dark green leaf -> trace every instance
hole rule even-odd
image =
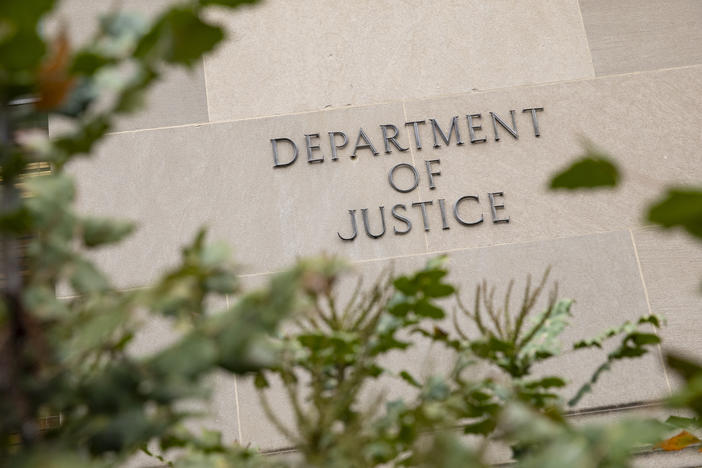
[[[550,189],[566,189],[571,190],[575,189],[605,187],[612,187],[616,186],[620,178],[618,170],[614,163],[602,155],[589,155],[575,162],[565,170],[557,174],[551,178]]]
[[[550,376],[539,380],[526,383],[525,387],[530,389],[537,388],[551,388],[555,387],[558,388],[566,386],[566,381],[559,377]]]
[[[405,381],[412,386],[417,388],[421,388],[421,384],[410,374],[406,371],[401,371],[400,373],[400,377]]]
[[[135,51],[134,56],[153,63],[158,57],[170,63],[191,66],[205,53],[213,49],[224,37],[224,32],[220,27],[203,22],[194,10],[186,7],[170,9],[156,22],[152,28],[140,41]]]
[[[631,333],[628,337],[634,344],[638,346],[642,346],[650,344],[657,344],[661,342],[660,338],[657,335],[648,333]]]
[[[648,220],[666,228],[679,227],[684,228],[689,234],[702,239],[702,190],[690,188],[679,188],[669,190],[664,198],[651,206],[648,213]]]
[[[118,242],[131,233],[134,229],[134,224],[130,222],[105,218],[92,217],[84,219],[82,223],[83,231],[83,242],[88,247],[95,247],[101,245]]]
[[[674,354],[668,354],[665,356],[667,364],[687,380],[688,380],[696,376],[702,375],[702,365],[682,356]]]
[[[428,285],[423,289],[424,294],[429,297],[435,298],[439,298],[448,296],[454,293],[455,291],[454,287],[448,284],[440,283],[436,282]]]
[[[218,5],[225,6],[231,8],[238,7],[244,5],[250,4],[254,4],[259,2],[259,0],[199,0],[199,3],[204,6],[209,5]]]
[[[667,418],[666,423],[680,429],[699,430],[702,426],[702,420],[699,418],[692,418],[675,416],[671,416]]]
[[[432,304],[426,299],[421,299],[416,303],[415,307],[415,311],[418,315],[423,317],[436,319],[440,319],[444,318],[445,314],[443,309]]]

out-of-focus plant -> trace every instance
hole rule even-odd
[[[112,128],[116,119],[137,109],[145,92],[167,66],[190,66],[225,36],[221,28],[202,17],[208,6],[236,7],[250,0],[188,0],[164,10],[150,23],[119,10],[103,16],[96,34],[85,46],[73,48],[64,30],[47,40],[40,25],[54,7],[55,0],[2,1],[0,5],[0,258],[1,262],[0,343],[0,464],[12,467],[85,467],[118,465],[139,448],[173,466],[263,466],[280,463],[244,448],[223,443],[217,432],[193,430],[186,422],[199,414],[189,409],[207,400],[207,377],[216,371],[240,374],[257,371],[259,385],[265,386],[273,374],[281,379],[295,415],[295,427],[280,426],[298,447],[307,466],[366,466],[383,463],[402,466],[482,466],[484,446],[468,447],[455,436],[453,428],[495,439],[505,438],[514,448],[517,460],[534,460],[558,438],[578,444],[609,444],[627,456],[635,442],[607,436],[590,437],[566,423],[555,389],[563,385],[563,378],[530,376],[532,364],[558,353],[554,341],[570,312],[570,301],[552,301],[543,314],[527,317],[536,300],[525,293],[526,307],[512,320],[506,306],[503,313],[487,308],[492,325],[486,326],[477,308],[467,315],[482,323],[477,336],[444,330],[445,311],[435,302],[454,293],[440,260],[415,274],[384,278],[368,293],[360,293],[343,308],[338,307],[333,285],[341,267],[334,261],[305,262],[273,277],[264,289],[246,294],[238,293],[236,277],[223,246],[206,243],[203,231],[184,249],[180,263],[146,289],[122,291],[91,260],[90,251],[124,240],[135,228],[130,222],[81,215],[73,209],[75,186],[64,167],[77,157],[85,157]],[[446,346],[454,361],[448,373],[421,379],[407,371],[388,369],[383,363],[390,352],[406,353],[418,335]],[[179,334],[173,343],[147,355],[134,356],[128,348],[148,316],[169,320]],[[363,406],[361,396],[380,375],[401,380],[414,389],[414,397]],[[544,437],[527,437],[511,409],[519,404],[546,421]],[[49,117],[62,117],[66,128],[53,139],[31,127]],[[636,331],[626,327],[622,344],[638,351],[611,355],[608,360],[639,355],[651,341],[628,338]],[[288,315],[297,320],[298,332],[274,340],[279,322]],[[506,372],[504,381],[481,377],[476,362],[486,362]],[[210,312],[208,304],[224,296],[237,298],[232,307]],[[51,171],[35,178],[27,176],[37,164],[49,164]],[[71,291],[70,297],[56,299],[57,285]],[[567,451],[554,453],[548,460],[567,460]]]
[[[511,446],[516,463],[537,467],[535,460],[545,457],[552,458],[552,466],[562,466],[576,445],[585,466],[627,466],[633,450],[656,441],[661,434],[662,425],[649,421],[630,422],[628,437],[623,437],[614,426],[575,427],[567,421],[565,400],[558,392],[567,382],[560,376],[531,375],[534,364],[561,354],[559,336],[568,323],[572,301],[558,299],[555,287],[546,307],[540,314],[533,311],[547,282],[548,271],[533,290],[529,280],[519,308],[515,314],[509,306],[513,282],[507,288],[504,304],[496,306],[494,289],[483,283],[477,286],[472,311],[461,304],[451,329],[447,328],[447,315],[440,301],[455,295],[454,287],[444,281],[447,273],[441,258],[430,261],[424,270],[394,278],[385,272],[367,293],[357,287],[350,300],[340,305],[333,286],[319,282],[313,302],[297,318],[296,327],[280,337],[280,365],[259,371],[256,378],[264,410],[277,427],[301,453],[300,466],[485,466],[488,443],[502,442]],[[608,338],[621,337],[621,344],[609,354],[598,375],[614,360],[642,356],[658,338],[639,330],[638,324],[660,325],[657,318],[647,317],[576,344],[573,350],[600,345]],[[422,378],[406,368],[387,365],[390,356],[411,356],[410,349],[418,343],[417,335],[444,350],[445,369]],[[290,421],[281,418],[268,403],[269,386],[283,393],[293,415]],[[409,386],[409,397],[389,399],[377,386],[405,387]],[[531,421],[540,421],[545,430],[538,435],[527,429],[521,415],[528,414]],[[461,440],[461,434],[477,437],[483,442],[470,445]],[[502,372],[503,377],[486,377],[485,365]],[[466,331],[466,319],[475,331]]]
[[[216,433],[188,431],[183,424],[192,415],[192,401],[207,401],[206,377],[214,372],[245,373],[273,363],[274,353],[268,337],[305,294],[301,283],[311,272],[302,265],[276,276],[264,290],[243,295],[231,308],[208,314],[207,302],[237,292],[236,276],[222,245],[206,243],[203,231],[183,251],[181,263],[145,290],[119,291],[91,260],[90,251],[121,241],[135,229],[130,222],[81,215],[73,209],[75,183],[63,169],[73,158],[88,156],[95,145],[111,130],[116,119],[137,109],[144,94],[167,66],[189,67],[224,37],[223,29],[202,17],[211,5],[234,8],[251,0],[189,0],[167,8],[150,23],[124,11],[113,11],[101,17],[97,33],[83,46],[74,49],[63,29],[53,37],[44,37],[42,23],[58,2],[51,0],[0,1],[0,280],[0,465],[14,467],[68,467],[116,465],[149,442],[155,443],[158,457],[177,447],[181,466],[217,466],[249,462],[256,457],[250,450],[223,445]],[[127,351],[146,317],[161,317],[171,322],[179,335],[173,344],[150,354],[137,357]],[[48,118],[61,117],[67,125],[57,138],[49,139],[45,130],[31,129]],[[52,169],[32,178],[32,169],[43,163]],[[57,285],[71,292],[67,299],[56,299]]]
[[[671,416],[666,423],[683,430],[663,441],[658,446],[664,450],[679,450],[701,442],[696,433],[702,437],[702,424],[699,419],[702,415],[702,366],[689,358],[666,352],[666,360],[670,367],[682,376],[686,384],[667,402],[674,408],[690,410],[696,413],[696,417]],[[698,241],[702,241],[702,188],[698,186],[671,186],[655,201],[646,208],[645,221],[664,229],[676,229],[684,231]],[[616,187],[621,179],[621,172],[613,158],[601,150],[596,149],[590,142],[585,144],[585,154],[558,173],[553,176],[550,182],[550,188],[556,190],[575,190]],[[653,336],[638,339],[653,340]],[[596,380],[597,372],[592,378]]]

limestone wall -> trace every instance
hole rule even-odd
[[[299,257],[324,252],[346,256],[369,281],[389,262],[399,271],[420,267],[431,255],[449,252],[452,280],[468,292],[483,278],[505,285],[511,277],[522,283],[527,272],[538,276],[550,264],[563,296],[576,298],[575,317],[565,340],[592,335],[609,326],[650,312],[667,316],[663,347],[700,354],[702,249],[682,236],[661,233],[642,223],[643,208],[667,185],[702,181],[702,3],[698,0],[467,0],[463,1],[375,0],[271,0],[235,15],[215,14],[231,33],[227,43],[189,72],[175,71],[151,94],[146,113],[121,121],[119,129],[100,146],[97,157],[71,166],[79,182],[80,207],[85,211],[131,218],[141,223],[138,233],[122,246],[99,255],[100,262],[124,289],[143,286],[176,260],[180,247],[204,223],[213,237],[232,243],[246,283],[253,286]],[[580,406],[578,410],[602,413],[654,406],[677,385],[663,365],[660,352],[616,368]],[[218,379],[213,421],[228,438],[275,451],[290,445],[265,419],[250,381]],[[625,174],[624,184],[615,191],[556,195],[545,190],[550,175],[581,153],[583,139],[591,140],[615,156]],[[111,2],[72,0],[63,8],[76,40],[87,38],[91,18]],[[558,370],[578,384],[588,377],[603,357],[595,352],[577,360],[568,354],[558,359]],[[292,139],[299,153],[294,163],[275,168],[271,139]],[[444,365],[438,352],[418,349],[409,365],[425,374]],[[156,323],[138,341],[144,349],[165,338]],[[394,183],[403,190],[414,186],[410,165],[417,169],[418,186],[409,192],[396,191],[388,181],[389,171],[399,163]],[[382,231],[380,206],[384,206],[385,234],[373,239],[365,231],[361,209],[366,209],[371,234]],[[279,164],[292,160],[292,144],[278,140]],[[157,11],[162,2],[128,0],[125,6]],[[344,241],[352,232],[349,210],[355,210],[357,237]],[[287,408],[283,394],[272,397],[282,415]],[[435,188],[431,189],[426,160],[431,162]]]

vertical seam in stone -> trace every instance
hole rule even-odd
[[[239,444],[243,444],[242,429],[241,425],[240,408],[239,400],[238,383],[238,376],[234,375],[234,389],[236,417],[238,440]],[[228,310],[230,306],[229,295],[227,294],[225,296],[226,306]]]
[[[644,291],[644,295],[648,310],[649,315],[653,314],[646,283],[644,277],[635,239],[632,229],[630,227],[629,231],[637,265],[639,272],[642,285]],[[672,386],[668,374],[666,365],[663,358],[662,348],[659,342],[657,346],[659,357],[668,389],[670,395],[672,395]],[[654,326],[653,329],[654,333],[658,336],[658,331]]]
[[[585,40],[586,47],[590,58],[590,64],[592,68],[592,76],[597,78],[597,74],[595,69],[593,56],[589,42],[589,39],[580,3],[581,0],[576,0],[578,13],[582,27],[583,32]]]
[[[412,139],[407,126],[405,126],[405,129],[408,140],[408,145],[412,161],[412,165],[416,168],[416,164],[414,152],[412,148]],[[428,238],[427,234],[422,224],[422,231],[424,236],[425,250],[424,254],[429,253]],[[402,106],[404,121],[406,122],[408,121],[405,102],[404,98],[401,102]],[[418,197],[416,201],[420,202],[422,201],[421,190],[421,182],[417,188]]]
[[[210,115],[210,106],[208,90],[206,74],[205,57],[201,58],[202,64],[203,81],[205,96],[205,102],[207,115],[207,119],[208,123],[212,121]]]

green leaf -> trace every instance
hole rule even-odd
[[[174,345],[162,351],[150,360],[150,367],[162,376],[171,376],[184,378],[189,380],[196,378],[213,367],[217,358],[217,349],[214,342],[208,337],[196,333],[192,333],[179,341]]]
[[[487,418],[480,421],[468,424],[463,427],[463,432],[466,434],[476,434],[487,435],[491,433],[495,429],[497,424],[497,420],[493,418]]]
[[[53,174],[47,176],[31,178],[27,182],[27,186],[33,196],[42,200],[56,204],[68,204],[74,199],[75,191],[73,180],[65,174]]]
[[[439,298],[449,296],[455,292],[455,288],[449,284],[434,282],[426,286],[423,290],[426,296],[434,298]]]
[[[103,55],[91,50],[79,51],[74,57],[71,67],[71,73],[79,75],[85,75],[89,76],[93,75],[96,71],[105,66],[114,64],[117,62],[114,58]]]
[[[694,377],[702,375],[702,365],[687,358],[680,355],[672,354],[668,354],[664,357],[666,358],[666,363],[678,373],[687,380],[693,379]]]
[[[92,217],[83,219],[82,223],[83,231],[83,242],[88,247],[94,247],[106,244],[118,242],[131,233],[134,229],[134,224],[130,222],[105,218]]]
[[[51,11],[54,5],[54,0],[26,0],[22,1],[0,1],[0,55],[2,59],[3,76],[7,71],[16,72],[15,77],[22,81],[22,77],[28,81],[33,78],[33,72],[37,67],[46,50],[46,46],[39,33],[40,29],[38,23],[44,15]]]
[[[599,154],[590,149],[585,156],[573,163],[568,168],[553,176],[550,183],[550,189],[566,189],[570,190],[588,188],[611,187],[616,186],[620,178],[619,172],[615,164],[608,159],[605,155]]]
[[[551,376],[547,377],[534,381],[526,383],[525,387],[530,389],[539,388],[560,388],[566,386],[566,381],[559,377]]]
[[[224,33],[221,28],[204,22],[200,19],[195,10],[185,7],[171,9],[161,16],[148,33],[141,39],[134,53],[135,56],[152,63],[158,58],[170,63],[191,66],[205,53],[213,49],[224,37]]]
[[[396,289],[403,294],[407,296],[414,296],[418,291],[418,287],[416,283],[412,281],[409,277],[405,276],[401,276],[394,280],[393,284]]]
[[[570,311],[573,301],[569,299],[561,299],[550,309],[542,312],[532,319],[532,325],[525,335],[519,355],[520,359],[525,359],[529,361],[537,361],[544,357],[559,354],[561,349],[559,337],[569,322],[568,321],[572,315]]]
[[[638,346],[642,346],[650,344],[657,344],[661,342],[660,338],[656,334],[644,333],[637,333],[639,332],[630,334],[627,338],[633,341],[634,344]]]
[[[677,428],[683,429],[694,430],[698,430],[702,428],[702,420],[699,418],[692,418],[675,416],[671,416],[667,418],[666,423]]]
[[[702,190],[690,188],[675,188],[669,190],[664,198],[651,206],[648,213],[648,221],[658,224],[666,228],[681,227],[695,237],[702,238]]]
[[[259,0],[200,0],[199,4],[204,6],[209,5],[218,5],[233,8],[249,4],[254,4],[259,2]]]
[[[70,276],[71,285],[77,294],[85,294],[101,292],[105,292],[110,287],[108,279],[91,263],[87,261],[79,260],[72,265],[72,272]]]
[[[401,371],[400,373],[400,377],[406,382],[412,386],[416,388],[421,388],[421,385],[409,372],[405,371]]]
[[[255,374],[254,381],[255,387],[258,389],[263,389],[271,387],[269,382],[263,374],[263,373],[259,372]]]
[[[432,304],[426,299],[422,299],[416,302],[415,311],[419,316],[436,319],[440,319],[444,318],[445,314],[443,309]]]

